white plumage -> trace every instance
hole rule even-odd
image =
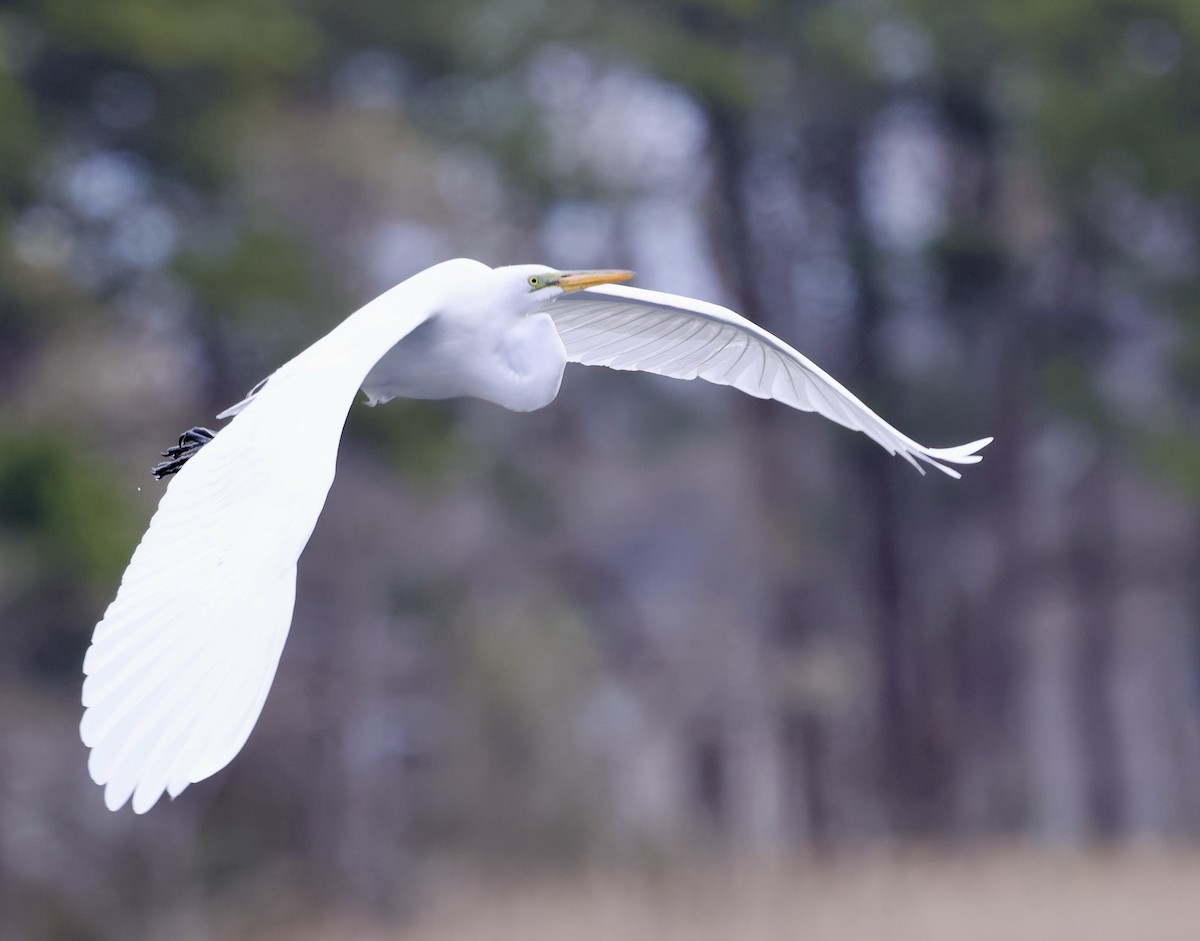
[[[919,459],[958,479],[960,473],[941,462],[974,463],[981,459],[975,453],[992,441],[991,437],[944,450],[924,447],[891,426],[814,363],[775,336],[727,308],[685,297],[606,283],[566,297],[555,304],[550,311],[570,362],[649,372],[680,379],[701,378],[714,383],[732,386],[757,398],[774,399],[800,410],[814,411],[853,430],[863,432],[891,453],[903,456],[923,473]]]
[[[234,419],[190,458],[170,484],[124,575],[117,595],[96,628],[84,662],[82,740],[91,748],[88,769],[114,811],[132,798],[134,812],[146,812],[164,792],[173,796],[224,767],[244,745],[263,707],[291,623],[297,564],[333,482],[337,450],[346,415],[360,386],[373,404],[398,395],[425,398],[473,395],[521,412],[541,408],[555,398],[566,361],[708,380],[826,416],[866,435],[920,468],[919,460],[959,477],[946,463],[973,464],[990,438],[947,449],[928,449],[892,428],[826,373],[774,336],[725,308],[686,298],[606,283],[630,277],[628,272],[559,272],[538,265],[497,269],[461,258],[432,267],[378,297],[269,377],[244,400],[221,414]]]

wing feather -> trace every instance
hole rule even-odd
[[[306,449],[323,451],[289,463],[292,479],[280,487],[273,449],[255,444],[276,438],[295,410],[282,380],[273,395],[261,394],[189,462],[172,481],[125,574],[118,595],[99,624],[85,662],[83,741],[92,748],[88,769],[97,783],[106,784],[106,804],[115,810],[136,793],[135,810],[145,812],[166,788],[166,769],[179,764],[170,746],[204,732],[238,749],[260,712],[291,622],[295,566],[331,486],[341,420],[329,413],[322,431],[306,416]],[[191,784],[222,766],[189,750],[188,760],[179,770]],[[234,672],[251,678],[256,692],[220,689]]]
[[[262,711],[292,621],[297,560],[310,536],[334,476],[337,450],[346,414],[366,374],[382,354],[434,312],[427,293],[411,282],[381,296],[275,373],[232,410],[234,418],[173,477],[105,615],[97,625],[84,664],[82,739],[91,750],[88,765],[92,778],[105,786],[106,805],[114,811],[131,799],[136,813],[144,813],[166,792],[173,796],[224,767],[241,749]]]
[[[756,397],[775,399],[797,409],[816,412],[852,430],[863,432],[891,453],[901,455],[923,473],[921,461],[957,478],[961,474],[947,464],[973,464],[982,459],[977,452],[993,440],[989,437],[951,448],[927,448],[895,429],[816,364],[772,334],[727,308],[680,296],[609,284],[563,295],[549,307],[570,361],[625,370],[639,370],[682,379],[698,378],[733,387]]]

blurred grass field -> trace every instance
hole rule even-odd
[[[587,941],[699,941],[804,939],[808,941],[935,941],[939,939],[983,941],[1089,939],[1194,939],[1200,936],[1200,854],[1146,848],[1076,854],[1022,849],[954,854],[915,851],[771,864],[672,867],[638,871],[561,874],[549,877],[483,877],[449,867],[428,885],[415,917],[397,926],[328,919],[280,930],[272,936],[291,941]],[[241,936],[264,938],[261,924]],[[225,925],[210,937],[231,937]]]

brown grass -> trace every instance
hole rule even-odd
[[[915,852],[865,856],[824,863],[805,861],[779,865],[710,866],[646,873],[623,872],[543,878],[535,881],[488,879],[450,873],[441,878],[422,916],[404,928],[353,926],[342,922],[312,926],[291,936],[298,941],[531,941],[779,941],[783,939],[854,941],[1009,941],[1048,941],[1200,938],[1200,854],[1126,850],[1084,856],[1022,850],[956,856]]]

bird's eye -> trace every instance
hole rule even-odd
[[[530,275],[528,279],[530,286],[535,288],[541,286],[541,280],[540,276],[536,275]]]

